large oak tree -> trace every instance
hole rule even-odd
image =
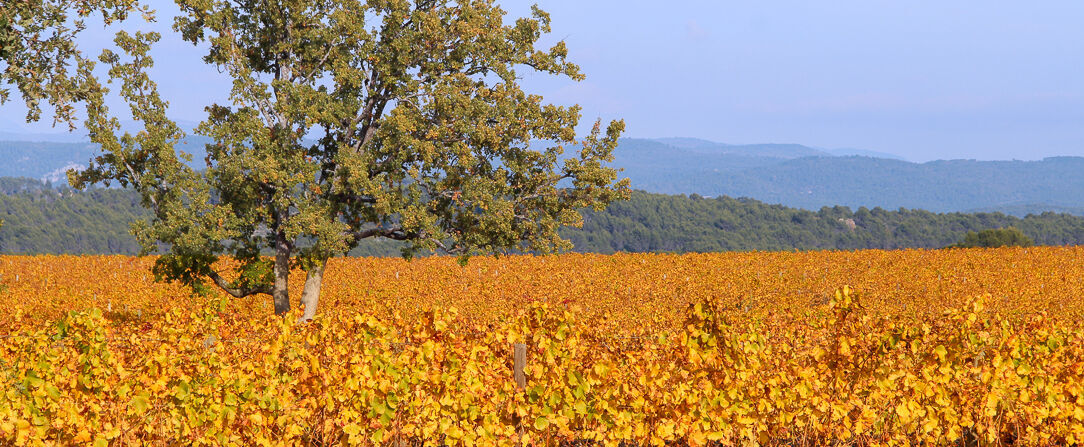
[[[532,16],[505,23],[505,12],[491,0],[175,0],[181,11],[172,28],[186,40],[209,49],[203,60],[233,78],[229,104],[212,104],[196,132],[211,138],[204,167],[192,170],[175,148],[184,134],[166,115],[167,104],[146,72],[153,63],[148,51],[159,36],[154,33],[118,33],[118,52],[106,51],[100,58],[143,131],[121,135],[119,122],[105,105],[110,83],[98,83],[91,63],[79,63],[77,89],[86,107],[86,129],[104,151],[85,171],[71,175],[75,186],[114,181],[139,191],[155,217],[133,228],[146,251],[165,250],[155,267],[158,276],[200,287],[211,282],[236,297],[269,293],[277,313],[289,311],[288,280],[291,268],[299,267],[307,273],[301,301],[305,320],[314,317],[327,259],[346,252],[367,237],[405,241],[404,256],[430,250],[463,256],[505,250],[549,252],[570,246],[556,233],[560,226],[580,224],[579,208],[603,206],[628,194],[627,180],[617,180],[617,170],[607,166],[624,123],[596,124],[588,136],[577,140],[580,108],[552,105],[521,88],[523,72],[537,72],[583,80],[578,67],[567,60],[563,41],[547,49],[535,48],[549,29],[549,15],[534,7]],[[218,263],[222,255],[237,261]]]

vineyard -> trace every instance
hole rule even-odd
[[[713,445],[1081,445],[1084,431],[1084,248],[999,249],[707,254],[511,256],[475,258],[462,267],[453,258],[395,259],[334,259],[328,268],[319,317],[309,325],[273,316],[267,297],[194,296],[179,286],[154,282],[149,270],[154,259],[122,257],[0,257],[0,445]],[[523,387],[514,380],[516,344],[526,347]]]

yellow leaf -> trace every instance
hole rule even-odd
[[[689,443],[694,446],[698,446],[705,445],[707,441],[707,436],[701,431],[698,429],[690,433],[688,437],[689,439]]]
[[[144,413],[149,407],[149,397],[146,393],[142,393],[132,398],[129,404],[130,409],[130,413],[139,414]]]
[[[542,431],[546,429],[549,425],[549,420],[546,418],[541,416],[536,418],[533,425],[537,430]]]
[[[911,421],[911,416],[910,411],[905,402],[901,402],[900,404],[896,406],[895,410],[900,419],[903,423],[907,423]]]
[[[932,350],[937,356],[940,362],[942,363],[946,362],[947,350],[944,345],[938,345]]]
[[[657,432],[659,437],[665,440],[671,440],[673,436],[675,425],[671,422],[660,425]]]
[[[999,399],[995,393],[990,393],[992,394],[987,395],[985,406],[985,415],[989,417],[993,417],[997,415],[997,410]]]
[[[73,442],[78,443],[85,443],[91,441],[91,435],[87,429],[83,427],[79,432],[72,440]]]

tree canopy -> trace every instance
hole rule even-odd
[[[203,60],[234,78],[229,104],[212,104],[196,132],[211,138],[204,169],[189,168],[175,146],[185,134],[167,115],[167,104],[146,72],[154,63],[148,52],[159,34],[118,32],[115,51],[106,50],[98,60],[109,68],[109,81],[99,82],[89,61],[80,61],[76,77],[91,139],[104,150],[85,171],[70,175],[74,187],[115,182],[138,191],[154,217],[135,226],[135,234],[146,251],[168,247],[156,266],[156,275],[200,288],[211,282],[234,296],[271,294],[278,314],[290,310],[287,285],[290,268],[299,267],[308,272],[302,299],[306,318],[313,317],[327,258],[347,252],[368,237],[404,241],[404,256],[431,249],[463,256],[502,250],[554,251],[571,247],[557,232],[561,226],[581,224],[580,207],[599,208],[628,196],[628,182],[607,165],[625,124],[596,122],[590,134],[578,140],[579,106],[555,106],[523,90],[519,81],[524,70],[583,80],[579,68],[568,60],[563,41],[546,50],[535,47],[549,29],[549,15],[535,7],[531,16],[505,23],[505,12],[491,0],[436,1],[272,0],[259,2],[176,0],[181,12],[172,26],[186,41],[209,48]],[[105,103],[114,82],[143,131],[121,134],[119,121]],[[220,271],[222,255],[238,260],[233,272]],[[118,10],[115,1],[93,4],[106,13]],[[41,83],[33,78],[19,90],[32,91]],[[566,146],[578,148],[572,157],[562,155]]]
[[[1033,240],[1018,229],[1014,227],[987,229],[976,232],[974,231],[968,231],[961,242],[951,246],[955,248],[993,247],[1016,246],[1028,247],[1034,245]]]

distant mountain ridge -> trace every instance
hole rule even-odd
[[[1022,216],[1046,213],[1068,214],[1079,216],[1084,216],[1084,207],[1069,207],[1030,203],[1015,203],[991,207],[974,209],[965,211],[967,213],[1000,213],[1013,216]]]
[[[1048,211],[1084,214],[1084,157],[1054,157],[1036,161],[1000,161],[944,160],[921,163],[905,161],[891,155],[857,149],[822,149],[796,144],[755,144],[733,145],[692,138],[621,139],[612,165],[624,169],[621,176],[630,178],[633,188],[655,193],[713,196],[748,197],[765,202],[812,210],[827,206],[843,205],[853,208],[868,207],[922,209],[937,212],[998,211],[1017,216]],[[96,153],[96,147],[89,143],[0,142],[0,177],[25,177],[58,183],[64,181],[66,168],[85,166]],[[187,137],[180,148],[193,155],[193,166],[203,167],[205,137]]]
[[[832,155],[839,156],[863,156],[877,158],[894,159],[892,160],[909,161],[904,158],[897,155],[884,152],[849,148],[843,148],[839,149],[834,149],[828,150]]]
[[[693,138],[660,138],[652,140],[669,146],[693,152],[705,154],[724,154],[787,159],[815,156],[834,156],[830,152],[797,144],[756,144],[734,145]],[[625,141],[632,141],[632,138]]]
[[[623,167],[634,188],[662,194],[696,194],[711,196],[749,197],[763,202],[813,210],[826,206],[869,207],[923,209],[935,212],[959,212],[977,210],[1001,211],[1018,216],[1046,211],[1081,213],[1084,204],[1084,157],[1052,157],[1036,161],[941,160],[922,163],[858,155],[839,156],[827,151],[799,145],[727,145],[700,140],[668,139],[623,139],[615,153],[614,166]],[[861,151],[845,148],[841,153]]]
[[[57,122],[56,126],[46,131],[35,131],[7,127],[0,125],[0,141],[15,142],[58,143],[89,143],[90,141],[81,123],[76,123],[76,130],[72,132],[65,131],[68,125]],[[120,125],[120,132],[128,132],[135,133],[144,128],[142,123],[132,120],[121,120]],[[193,134],[193,130],[198,126],[198,122],[187,120],[176,120],[175,123],[188,134]]]
[[[39,142],[17,141],[0,141],[0,160],[5,160],[0,165],[0,177],[19,177],[32,178],[55,183],[66,182],[66,171],[70,168],[84,169],[94,156],[99,155],[99,146],[89,142]],[[194,162],[202,165],[205,154],[204,143],[211,141],[205,137],[194,136],[184,138],[178,148],[193,155]]]

